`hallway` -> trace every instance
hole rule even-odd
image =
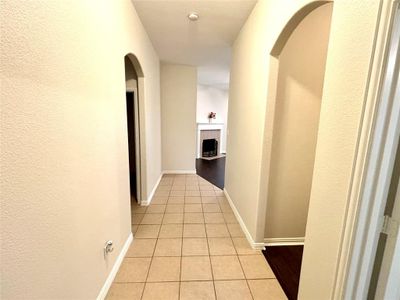
[[[287,299],[272,271],[260,251],[254,250],[250,247],[222,191],[197,175],[164,175],[150,206],[132,206],[132,230],[134,238],[106,299],[228,299],[232,300],[259,299]]]

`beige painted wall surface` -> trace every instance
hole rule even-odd
[[[265,238],[283,238],[304,237],[305,233],[313,170],[324,75],[332,8],[332,3],[320,7],[311,12],[298,26],[288,40],[279,57],[279,71],[274,121],[271,164],[265,233]]]
[[[273,0],[266,0],[258,2],[242,29],[233,46],[230,83],[228,114],[228,124],[227,153],[225,175],[225,188],[239,212],[253,240],[263,243],[265,224],[257,222],[259,218],[265,219],[265,197],[260,197],[260,192],[266,181],[261,181],[264,129],[269,63],[269,54],[278,36],[291,16],[304,5],[313,1]]]
[[[95,299],[131,231],[127,133],[125,95],[124,55],[133,52],[141,62],[145,76],[145,93],[147,177],[148,191],[152,190],[161,172],[159,78],[159,60],[130,1],[49,1],[45,0],[15,1],[1,1],[1,213],[1,299]],[[103,245],[109,238],[115,242],[115,248],[106,262],[103,258]]]
[[[162,158],[164,171],[195,171],[196,145],[196,114],[197,92],[197,68],[191,66],[168,64],[161,63],[161,105],[162,127]]]
[[[353,164],[365,101],[365,95],[368,79],[379,8],[379,1],[357,1],[335,1],[333,12],[320,117],[320,121],[308,220],[306,228],[306,241],[304,250],[300,283],[299,299],[329,299],[332,295],[344,221],[346,216],[349,192],[352,179]]]

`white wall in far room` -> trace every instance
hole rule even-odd
[[[226,154],[226,131],[227,123],[228,101],[228,90],[224,90],[219,88],[199,84],[197,88],[197,123],[209,123],[208,116],[210,112],[216,112],[216,119],[212,119],[212,123],[220,123],[224,124],[221,139],[221,152]]]

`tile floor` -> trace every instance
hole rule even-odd
[[[141,299],[145,300],[154,299],[166,300],[173,299],[191,300],[212,299],[224,300],[267,299],[287,299],[268,264],[260,252],[252,249],[249,245],[222,191],[197,175],[164,175],[149,207],[132,205],[132,230],[134,238],[106,299]]]

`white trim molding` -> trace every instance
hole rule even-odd
[[[290,237],[286,238],[265,238],[264,241],[265,246],[289,246],[300,245],[304,245],[304,242],[305,238],[303,237]]]
[[[126,254],[133,240],[133,236],[132,233],[130,233],[119,254],[108,276],[96,299],[98,300],[102,300],[106,297],[109,290],[119,269]]]
[[[265,249],[264,242],[259,243],[254,241],[245,224],[238,211],[229,195],[228,191],[224,188],[224,190],[223,191],[233,212],[241,227],[249,243],[253,249],[258,250],[263,250]]]
[[[192,170],[166,170],[161,173],[163,174],[196,174],[196,169]]]
[[[142,200],[140,203],[141,206],[148,206],[151,202],[158,187],[163,175],[163,172],[162,172],[159,177],[156,184],[155,185],[152,190],[150,194],[146,200]]]

